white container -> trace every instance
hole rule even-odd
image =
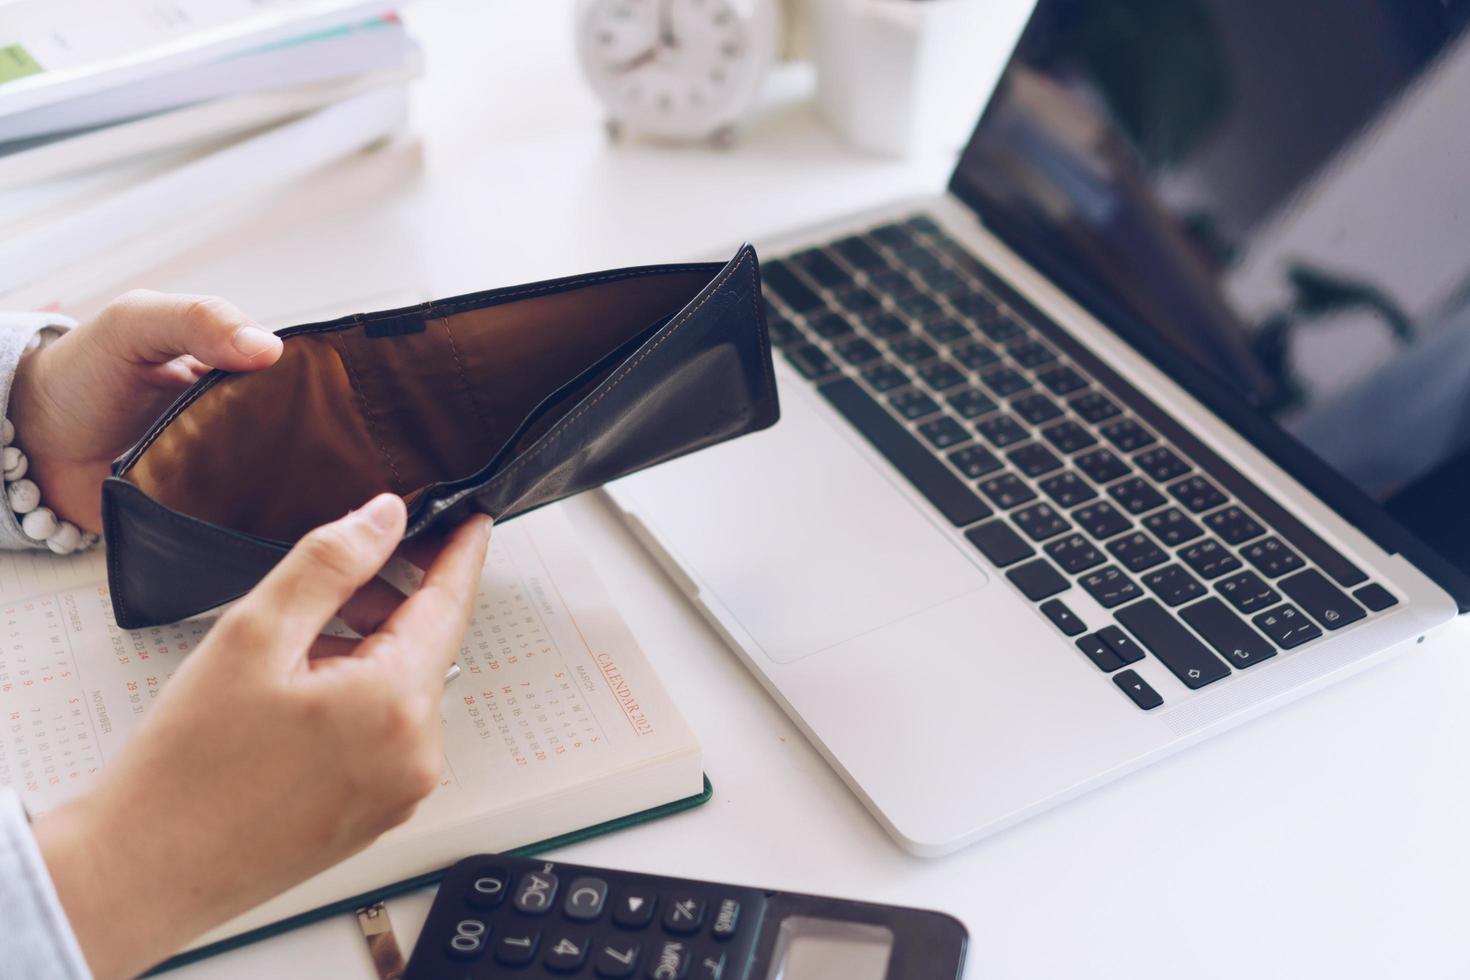
[[[818,105],[825,118],[854,146],[874,153],[896,156],[955,150],[966,142],[1030,9],[1031,0],[806,0],[810,43],[817,68]]]

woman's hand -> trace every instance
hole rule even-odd
[[[269,367],[281,356],[282,342],[224,300],[213,297],[156,293],[140,289],[121,296],[90,320],[49,345],[22,358],[15,374],[8,411],[17,431],[17,443],[29,460],[28,476],[41,486],[44,504],[85,531],[101,532],[100,488],[112,461],[134,443],[180,392],[211,368],[240,372]]]
[[[191,939],[354,853],[406,818],[437,783],[442,765],[440,706],[445,675],[467,628],[489,539],[490,521],[479,516],[458,527],[429,567],[421,588],[406,600],[375,577],[401,540],[406,517],[402,499],[385,493],[344,518],[309,533],[249,595],[224,614],[169,682],[149,716],[90,793],[36,819],[34,833],[83,951],[97,977],[131,976],[174,952]],[[338,611],[363,641],[322,636],[320,631]]]

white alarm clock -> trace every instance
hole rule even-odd
[[[609,111],[609,129],[669,140],[728,138],[732,124],[751,108],[777,52],[780,18],[776,0],[578,0],[577,41],[581,64],[590,83]]]

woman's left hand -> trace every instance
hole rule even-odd
[[[8,413],[16,428],[16,444],[29,459],[27,476],[40,486],[44,505],[85,531],[101,533],[100,489],[114,459],[132,445],[179,393],[213,367],[238,373],[272,366],[281,355],[282,341],[221,298],[136,290],[115,299],[96,316],[42,349],[22,357],[13,382]]]

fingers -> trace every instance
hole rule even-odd
[[[220,625],[249,633],[248,641],[271,648],[275,662],[289,666],[300,662],[305,650],[343,606],[378,573],[401,540],[407,516],[402,498],[385,492],[343,518],[309,532],[251,592],[227,615]]]
[[[459,526],[429,568],[418,591],[401,604],[378,632],[361,643],[359,655],[405,655],[404,668],[423,691],[437,697],[443,683],[444,674],[459,649],[470,620],[490,537],[491,520],[480,514]]]
[[[404,594],[381,577],[375,577],[355,593],[341,608],[339,615],[343,622],[360,636],[367,636],[377,631],[405,599]]]
[[[97,341],[129,360],[163,363],[188,354],[206,365],[230,371],[249,371],[267,367],[280,357],[282,342],[230,303],[217,297],[135,290],[108,305],[98,322]]]

